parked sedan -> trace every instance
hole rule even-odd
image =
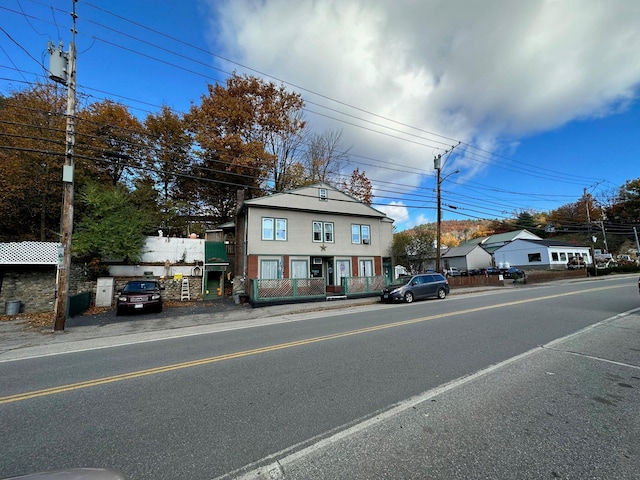
[[[415,300],[423,298],[433,297],[443,299],[449,294],[450,288],[447,280],[441,274],[435,273],[430,274],[422,274],[410,276],[402,276],[384,288],[381,293],[381,301],[386,302],[390,302],[403,301],[407,303],[411,303]]]
[[[126,312],[143,311],[149,310],[161,313],[163,306],[161,291],[165,287],[161,287],[157,280],[147,279],[141,280],[129,281],[119,293],[117,300],[116,314],[121,315]]]

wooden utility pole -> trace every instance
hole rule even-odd
[[[57,298],[55,306],[54,331],[63,331],[68,313],[69,281],[71,265],[71,253],[73,226],[74,200],[74,157],[75,135],[76,85],[76,53],[75,40],[77,15],[75,9],[76,0],[72,0],[73,4],[71,33],[72,39],[69,45],[67,83],[66,135],[65,163],[63,169],[63,200],[61,224],[61,234],[62,256],[59,260],[57,290]]]
[[[442,273],[441,268],[441,222],[442,218],[441,209],[441,167],[442,169],[441,160],[441,154],[434,158],[434,167],[437,172],[437,221],[436,244],[436,256],[435,269],[437,273]]]
[[[434,159],[434,168],[437,172],[437,210],[436,243],[436,257],[435,268],[436,272],[442,273],[441,268],[441,225],[442,221],[441,198],[441,186],[442,182],[451,175],[459,173],[459,170],[454,171],[443,178],[441,176],[441,170],[444,165],[443,164],[442,155],[438,154]],[[445,155],[449,154],[456,146],[452,146],[450,150],[446,151]]]

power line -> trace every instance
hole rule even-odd
[[[470,144],[466,143],[406,124],[344,102],[339,101],[330,97],[256,70],[179,39],[150,28],[119,15],[94,5],[87,4],[91,7],[161,36],[207,54],[224,60],[266,77],[344,106],[398,125],[441,138],[457,142],[474,151],[466,153],[472,155],[474,161],[487,165],[518,173],[527,172],[532,176],[543,179],[556,180],[561,177],[564,183],[572,183],[582,185],[585,177],[577,177],[574,173],[568,174],[564,172],[545,169],[550,173],[541,172],[540,166],[531,166],[519,162],[519,168],[509,167],[497,164],[479,161],[484,156],[474,152],[476,150],[493,157],[513,161],[506,157],[480,149]],[[230,73],[153,43],[116,29],[91,20],[87,21],[113,32],[160,50],[229,75]],[[97,37],[92,37],[118,48],[121,48],[133,53],[186,71],[207,78],[212,77],[177,65]],[[315,103],[305,100],[310,103],[350,117],[407,135],[415,135],[361,118]],[[385,134],[381,132],[312,111],[306,109],[311,113],[319,115],[360,128],[364,128],[375,133]],[[430,145],[423,145],[432,148],[443,148]],[[445,142],[436,141],[444,146]],[[216,82],[220,79],[213,78]],[[393,137],[401,140],[409,140]],[[582,182],[576,180],[582,178]],[[384,134],[392,137],[394,135]]]
[[[306,90],[301,87],[292,84],[288,84],[290,85],[308,92],[326,99],[333,101],[339,104],[341,104],[347,107],[356,109],[365,113],[370,114],[394,123],[404,126],[408,128],[414,129],[418,131],[421,130],[407,124],[403,124],[399,122],[396,122],[386,117],[380,116],[368,111],[363,109],[359,109],[356,107],[352,105],[332,99],[330,97],[323,95],[317,93],[309,90]],[[391,168],[378,165],[368,165],[374,168]],[[439,135],[425,130],[422,130],[423,132],[437,136]],[[206,50],[202,49],[202,51],[207,53],[209,55],[216,55]],[[353,118],[359,118],[352,115],[350,115],[344,112],[340,112],[344,115],[347,115],[352,117]],[[165,62],[172,66],[179,68],[181,68],[180,67],[169,62]],[[395,137],[391,135],[388,136],[401,140],[406,141],[406,139],[400,139],[399,137]],[[480,150],[470,145],[464,144],[473,149],[478,150]],[[378,161],[382,163],[388,163],[381,160],[375,160],[373,161]],[[270,78],[273,78],[280,81],[283,81],[276,78],[265,75]],[[516,172],[518,173],[522,173],[516,169],[512,170]],[[176,40],[175,38],[167,36],[167,38],[171,38],[172,40]],[[375,133],[380,133],[372,129],[369,129]],[[496,156],[492,153],[490,152],[486,152],[488,153],[495,157]],[[443,138],[447,139],[449,138],[445,137],[439,136],[439,138]],[[497,190],[497,192],[504,192],[504,190]],[[369,122],[375,125],[380,125],[373,122]],[[402,133],[405,134],[409,135],[408,131]],[[263,75],[265,74],[261,72],[255,72]],[[360,128],[362,127],[354,124],[354,126]],[[183,56],[183,58],[189,59],[189,57]],[[323,108],[329,108],[327,107],[326,107],[319,105]],[[334,111],[338,111],[334,109],[330,109],[330,110]],[[110,14],[112,12],[109,12],[105,11],[105,12]],[[160,32],[156,32],[163,35],[165,35]],[[132,52],[137,53],[134,49]],[[360,119],[363,121],[367,121],[368,120]],[[510,192],[516,194],[518,193],[516,192]],[[145,27],[140,24],[138,24],[142,27]],[[402,131],[395,129],[399,132],[401,132]],[[341,121],[337,119],[333,120],[339,121]],[[422,145],[425,146],[431,146],[429,145]],[[528,195],[526,194],[519,194],[522,195]],[[166,49],[165,49],[165,51],[170,51]],[[102,92],[105,93],[109,93],[107,92]],[[284,82],[282,83],[286,83],[288,82]],[[353,163],[357,163],[359,162],[355,162]],[[490,163],[486,163],[487,165]],[[407,172],[405,173],[409,173],[411,172]],[[152,106],[151,104],[148,105]],[[387,128],[386,126],[383,127]],[[244,65],[243,68],[245,67]],[[224,70],[219,70],[222,71]],[[317,112],[312,112],[315,113]],[[476,155],[478,154],[473,154]],[[480,162],[483,163],[485,162]],[[545,177],[540,177],[543,178]]]

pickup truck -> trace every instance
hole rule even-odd
[[[586,264],[583,257],[578,255],[569,258],[569,260],[567,264],[567,268],[570,270],[577,269],[586,268]]]
[[[463,274],[460,269],[459,269],[456,267],[451,267],[447,269],[446,270],[446,274],[449,276],[459,276],[463,275]]]

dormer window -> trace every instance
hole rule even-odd
[[[319,188],[318,191],[319,199],[322,201],[328,201],[328,198],[327,189],[323,188]]]

